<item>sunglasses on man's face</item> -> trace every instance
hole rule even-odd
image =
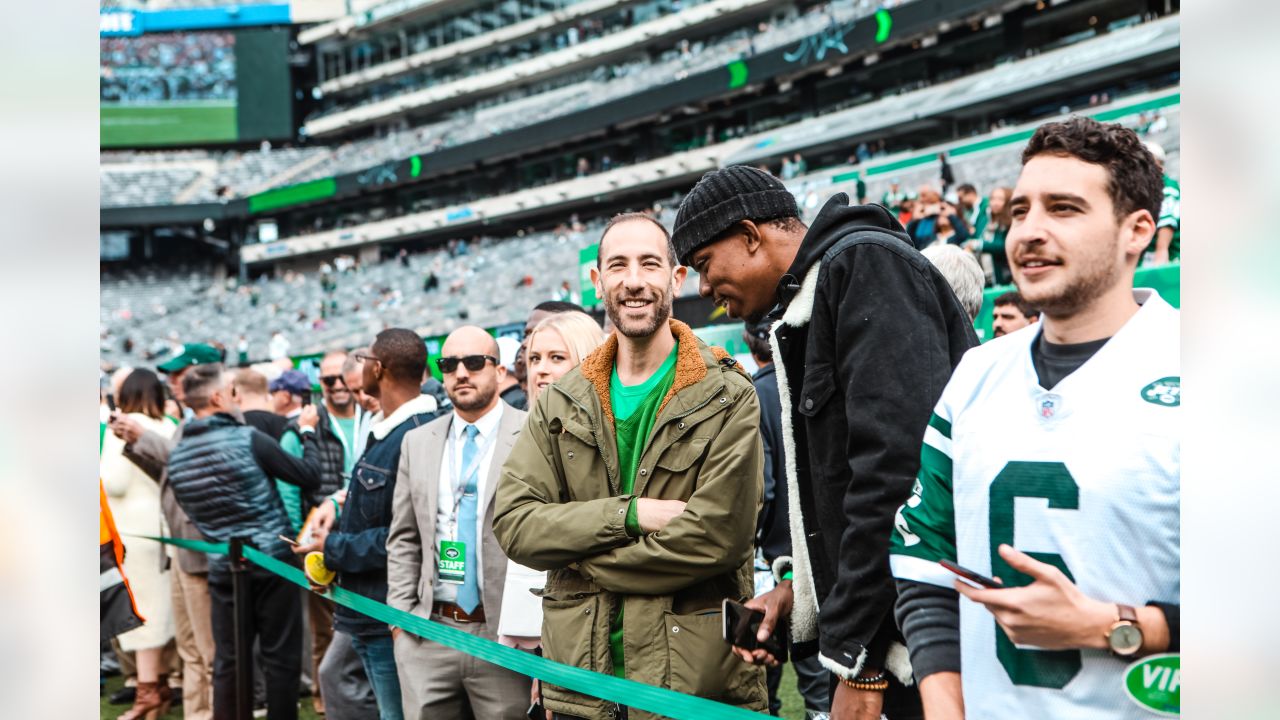
[[[320,380],[325,387],[331,389],[339,384],[345,385],[345,381],[341,375],[331,375],[329,376],[320,376]]]
[[[477,372],[483,369],[488,361],[492,361],[496,365],[499,363],[498,358],[488,355],[479,354],[459,357],[442,357],[437,359],[437,365],[442,374],[451,374],[455,372],[460,362],[469,372]]]

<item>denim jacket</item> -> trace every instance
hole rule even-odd
[[[391,416],[374,423],[364,451],[353,469],[345,503],[334,530],[327,537],[324,547],[325,565],[337,573],[337,585],[381,603],[387,602],[387,561],[386,542],[392,515],[392,504],[403,436],[410,430],[428,423],[438,415],[433,398],[421,396],[399,407]],[[338,605],[335,610],[335,625],[338,630],[365,637],[390,634],[386,624]]]

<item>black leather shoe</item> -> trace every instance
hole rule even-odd
[[[114,705],[129,704],[133,704],[136,697],[136,688],[126,686],[118,690],[110,696],[109,703]]]

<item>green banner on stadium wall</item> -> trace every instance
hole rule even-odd
[[[248,197],[249,212],[252,214],[331,197],[337,193],[336,179],[330,177],[269,190]]]

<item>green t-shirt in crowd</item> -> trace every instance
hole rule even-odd
[[[620,484],[621,494],[632,494],[638,463],[652,431],[661,404],[674,382],[678,342],[661,366],[644,382],[631,386],[622,385],[615,364],[610,381],[610,396],[615,422],[615,434],[619,452]],[[625,677],[623,649],[623,608],[620,608],[611,625],[610,636],[610,649],[614,676]],[[636,536],[642,534],[636,514],[634,498],[628,509],[626,526],[629,533]]]
[[[356,417],[344,418],[337,417],[330,415],[331,426],[335,426],[341,435],[344,442],[344,472],[346,479],[350,477],[357,459],[353,450],[355,443]]]
[[[291,526],[295,535],[300,532],[303,521],[301,503],[301,490],[298,486],[276,479],[276,485],[280,496],[282,500]],[[290,455],[299,458],[303,457],[303,448],[300,437],[296,432],[288,429],[280,439],[280,446]]]
[[[300,487],[276,479],[277,487],[285,507],[291,525],[295,533],[300,532],[303,520]],[[355,418],[341,418],[330,414],[331,427],[336,427],[345,441],[344,448],[354,448],[356,422]],[[292,456],[299,458],[303,457],[303,446],[299,434],[288,430],[280,440],[281,447]],[[353,451],[344,452],[344,475],[349,478],[357,459]]]

